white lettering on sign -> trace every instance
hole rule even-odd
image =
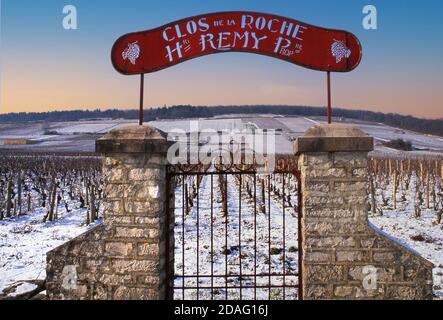
[[[237,44],[237,40],[239,41],[243,41],[243,48],[247,48],[248,47],[249,39],[249,32],[247,31],[242,34],[238,33],[239,32],[234,32],[234,36],[233,45],[235,48]]]
[[[270,19],[268,23],[268,30],[273,33],[274,33],[278,32],[279,31],[272,26],[274,26],[274,22],[279,22],[279,20],[277,19]]]
[[[198,23],[200,29],[198,29],[202,32],[205,32],[209,30],[209,25],[206,21],[208,20],[205,18],[203,18],[199,20]]]
[[[178,38],[181,38],[185,37],[189,34],[195,34],[197,31],[204,32],[208,31],[210,27],[207,22],[207,18],[202,18],[197,21],[192,20],[188,21],[185,25],[183,31],[180,25],[176,24],[174,27],[170,26],[166,27],[163,32],[163,39],[169,42],[173,41]]]
[[[174,49],[171,49],[171,46],[166,46],[167,53],[166,57],[168,58],[170,62],[173,62],[174,60],[174,53],[176,53],[178,58],[179,59],[183,57],[182,52],[182,44],[181,46],[180,42],[177,42]]]
[[[198,43],[201,53],[210,50],[228,51],[235,48],[241,49],[260,50],[263,43],[267,42],[266,46],[276,54],[286,58],[302,52],[303,46],[301,43],[305,32],[308,28],[300,24],[273,17],[269,18],[262,16],[257,17],[248,14],[244,14],[236,20],[231,18],[214,20],[208,23],[208,18],[192,19],[188,21],[171,26],[166,27],[163,31],[163,39],[168,42],[175,42],[175,45],[165,45],[166,52],[165,57],[171,62],[184,58],[184,54],[191,51],[192,45],[191,40],[187,38],[200,32]],[[234,31],[229,31],[228,27],[237,25],[237,23],[244,32]],[[274,43],[269,43],[269,33],[276,34],[276,39]],[[217,32],[211,31],[211,28],[217,28]]]
[[[214,40],[214,35],[210,34],[204,34],[206,35],[202,35],[201,38],[200,43],[202,50],[201,50],[202,52],[206,50],[206,43],[207,43],[215,50],[218,48],[214,45],[213,38]]]
[[[253,47],[253,49],[257,49],[258,51],[259,47],[260,41],[264,40],[268,38],[267,36],[258,37],[257,38],[256,33],[252,32],[254,33],[251,33],[252,37],[253,38],[255,43]]]
[[[253,17],[249,15],[243,15],[242,17],[241,28],[244,29],[247,27],[251,29],[252,29],[252,27],[251,25],[253,21]]]
[[[231,44],[227,43],[228,37],[232,33],[228,32],[221,32],[220,34],[219,32],[218,44],[218,48],[216,49],[220,50],[229,49]]]
[[[280,52],[281,49],[286,49],[290,47],[291,43],[291,41],[287,39],[280,37],[279,37],[276,44],[274,51],[274,53],[276,53]]]
[[[169,35],[169,31],[173,29],[172,27],[167,27],[163,32],[163,38],[164,40],[170,42],[168,41],[173,41],[175,38],[175,36],[171,36]]]

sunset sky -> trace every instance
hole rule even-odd
[[[363,57],[361,65],[352,73],[332,74],[333,106],[338,107],[407,114],[429,118],[443,118],[443,2],[439,0],[418,1],[382,0],[303,1],[295,0],[252,1],[242,0],[209,1],[205,0],[151,0],[1,0],[1,45],[0,50],[1,66],[0,113],[79,109],[138,108],[139,77],[135,76],[123,76],[114,70],[110,61],[110,51],[115,40],[125,33],[153,28],[184,17],[216,11],[242,10],[263,12],[286,16],[308,23],[330,28],[345,29],[355,34],[362,41]],[[146,108],[179,104],[208,105],[257,104],[281,104],[322,106],[326,104],[325,73],[305,69],[279,60],[257,55],[237,53],[225,53],[199,58],[146,76]],[[378,30],[364,30],[362,26],[362,8],[367,4],[374,4],[378,10]],[[63,7],[68,4],[75,5],[78,11],[79,30],[63,30]]]

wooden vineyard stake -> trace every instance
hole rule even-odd
[[[389,166],[389,176],[392,176],[392,160],[390,159],[388,160]]]
[[[393,196],[393,201],[394,209],[397,209],[397,179],[398,179],[397,174],[397,170],[395,170],[394,173],[393,189],[393,193],[392,198]]]
[[[427,209],[430,209],[430,188],[429,181],[430,179],[429,174],[429,170],[427,170],[426,177],[426,205]]]
[[[10,218],[11,217],[11,213],[12,195],[12,187],[13,189],[12,182],[10,181],[8,181],[7,188],[6,206],[6,218]]]
[[[376,175],[370,175],[370,179],[371,195],[371,210],[374,215],[376,212],[376,195],[374,183],[374,179],[376,178]]]
[[[400,178],[402,182],[404,179],[404,163],[402,159],[400,162]]]

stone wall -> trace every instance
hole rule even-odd
[[[173,212],[173,207],[166,207],[174,204],[173,192],[167,196],[166,175],[166,153],[169,146],[162,133],[147,126],[131,127],[115,130],[97,142],[97,151],[105,155],[104,166],[104,223],[92,230],[48,253],[47,258],[47,292],[50,299],[138,299],[171,299],[167,275],[173,269],[173,232],[167,233],[167,226],[173,227],[173,219],[166,214]]]
[[[296,151],[299,155],[299,167],[301,171],[303,196],[302,205],[303,214],[302,225],[303,260],[301,265],[303,299],[432,299],[432,264],[394,241],[381,234],[368,224],[367,170],[367,153],[373,149],[373,140],[356,129],[339,126],[318,126],[309,130],[296,142]]]

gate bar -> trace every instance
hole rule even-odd
[[[238,219],[239,227],[238,225],[239,233],[239,272],[241,276],[242,274],[242,253],[241,244],[242,246],[241,234],[242,212],[241,207],[242,203],[241,199],[242,195],[242,190],[243,186],[242,184],[243,180],[243,176],[239,176],[239,184],[240,182],[239,191],[239,221]],[[242,276],[239,277],[240,287],[243,287],[242,286]],[[240,288],[240,300],[242,300],[242,289]]]
[[[186,176],[182,175],[182,238],[183,236],[182,243],[182,257],[183,275],[186,274],[185,267],[185,249],[184,251],[185,245],[185,203],[186,205],[186,211],[187,209],[187,200],[185,197],[185,188],[187,188],[187,185],[185,181]],[[183,290],[182,293],[182,299],[185,300],[185,290]],[[184,276],[182,280],[183,285],[183,289],[185,286],[185,280]]]
[[[283,217],[283,300],[286,300],[286,292],[285,288],[286,282],[286,221],[285,200],[285,194],[286,196],[285,189],[285,175],[283,172],[282,177],[283,181],[282,182],[282,195]]]
[[[268,299],[271,300],[271,290],[272,278],[271,273],[272,269],[271,254],[271,175],[268,175],[268,226],[268,257],[269,261],[268,270],[269,277],[268,278],[269,284],[269,288]]]
[[[240,274],[227,275],[219,274],[212,274],[210,275],[199,275],[198,277],[201,278],[222,278],[226,277],[231,278],[239,278]],[[262,273],[260,274],[241,274],[241,276],[245,277],[246,278],[252,278],[256,276],[262,278],[267,277],[270,275],[266,273]],[[183,275],[179,275],[178,277],[191,278],[197,278],[197,276],[198,275],[192,274],[187,274]],[[297,273],[287,273],[287,272],[284,274],[288,277],[296,277],[300,275]],[[270,276],[275,277],[283,277],[284,275],[283,273],[274,273]]]
[[[255,286],[258,284],[257,283],[257,185],[256,187],[257,179],[257,175],[258,174],[254,173],[254,280]],[[256,287],[255,287],[254,290],[254,300],[257,300],[257,291]]]
[[[214,196],[213,187],[214,189],[213,180],[213,175],[210,176],[211,180],[211,274],[213,277],[214,273],[214,237],[213,233],[214,227],[214,208],[213,204]],[[211,300],[214,300],[214,279],[215,278],[211,277]]]
[[[228,177],[229,176],[225,175],[222,184],[223,182],[223,189],[225,196],[225,204],[224,202],[225,214],[225,274],[226,272],[225,281],[225,297],[227,301],[228,299],[228,273],[229,275],[228,268],[228,256],[227,252],[228,248],[228,225],[229,221],[228,214],[228,203],[227,205],[228,199],[228,189],[227,181]]]
[[[199,275],[200,257],[199,252],[200,254],[200,241],[199,243],[200,237],[200,214],[199,210],[200,204],[200,180],[198,175],[196,178],[197,198],[197,255],[196,253],[197,259],[197,300],[199,300],[199,285],[200,287],[199,280]]]
[[[302,205],[302,185],[301,176],[300,172],[295,171],[295,175],[297,179],[297,183],[298,205],[298,260],[298,292],[298,299],[303,301],[303,273],[302,275],[303,269],[302,261],[303,257],[303,250],[302,227],[302,212],[303,214]]]
[[[175,230],[174,229],[171,231],[171,215],[175,216],[175,212],[171,211],[170,205],[171,193],[171,186],[169,177],[167,177],[166,192],[167,198],[165,206],[166,208],[166,217],[165,221],[166,225],[166,237],[165,241],[166,247],[165,257],[166,255],[165,267],[167,276],[166,277],[166,281],[165,296],[166,300],[173,300],[174,291],[171,287],[171,281],[173,284],[175,272],[175,268],[171,268],[171,255],[170,257],[171,245],[170,239],[171,237],[171,232],[174,234]],[[174,286],[172,283],[172,287]]]

